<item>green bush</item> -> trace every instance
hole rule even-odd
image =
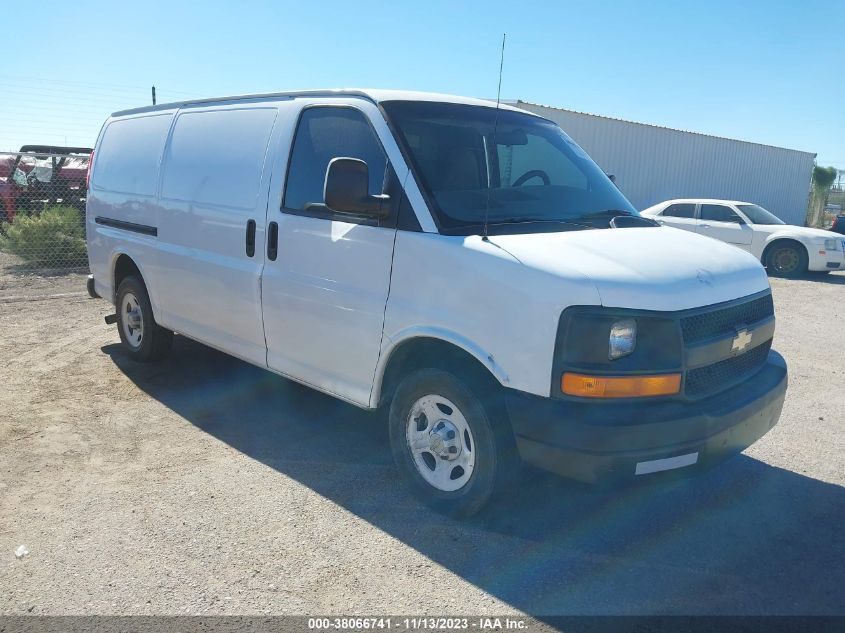
[[[0,241],[0,250],[17,255],[32,265],[56,268],[83,266],[87,263],[87,257],[84,224],[84,218],[78,209],[67,206],[46,207],[40,214],[31,216],[17,215],[12,223],[4,223]]]

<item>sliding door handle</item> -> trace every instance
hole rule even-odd
[[[251,219],[247,221],[246,232],[246,242],[245,246],[247,257],[253,257],[255,253],[256,221]]]
[[[267,258],[272,261],[276,260],[278,252],[278,226],[277,222],[270,222],[268,229],[267,254]]]

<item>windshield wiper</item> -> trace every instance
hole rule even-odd
[[[572,230],[594,230],[598,227],[589,224],[579,223],[561,219],[546,219],[534,218],[514,217],[512,218],[505,218],[492,222],[488,222],[488,227],[500,227],[535,224],[544,224],[563,225],[567,227],[572,227]],[[471,222],[441,229],[441,233],[449,235],[465,235],[464,231],[479,227],[484,227],[482,223]]]
[[[593,212],[580,216],[576,219],[595,219],[607,217],[630,216],[635,215],[629,211],[617,209],[607,209],[604,210]]]
[[[533,218],[511,217],[489,222],[488,225],[506,225],[532,223],[543,223],[564,224],[578,227],[586,229],[594,229],[595,227],[566,220],[561,219],[539,218]]]

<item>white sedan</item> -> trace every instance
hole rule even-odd
[[[760,206],[748,202],[704,199],[676,199],[662,202],[642,211],[642,215],[652,218],[661,224],[694,232],[737,246],[751,253],[761,261],[770,274],[788,277],[799,277],[808,270],[826,272],[845,269],[845,240],[842,235],[819,229],[788,225]]]

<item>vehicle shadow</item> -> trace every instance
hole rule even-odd
[[[462,523],[436,514],[409,498],[392,465],[386,428],[380,415],[364,412],[181,337],[176,337],[173,356],[159,365],[139,365],[129,360],[117,344],[101,348],[141,389],[203,431],[319,493],[496,598],[534,616],[592,614],[842,614],[842,589],[845,584],[845,489],[740,455],[710,473],[690,480],[601,490],[532,471],[527,474],[524,487],[498,500],[478,516]]]
[[[845,274],[842,274],[838,271],[834,271],[827,274],[810,272],[803,276],[802,280],[814,282],[825,283],[835,285],[845,285]]]

